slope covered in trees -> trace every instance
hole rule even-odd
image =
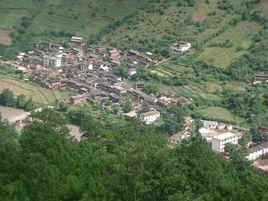
[[[241,200],[245,201],[262,200],[267,200],[268,180],[259,172],[251,168],[247,162],[238,154],[233,156],[230,161],[212,152],[208,144],[198,136],[184,142],[177,149],[172,149],[168,146],[166,141],[151,128],[144,125],[139,122],[124,120],[124,127],[116,127],[107,129],[89,113],[82,120],[82,129],[88,138],[79,142],[71,139],[66,129],[64,117],[57,112],[45,110],[41,113],[34,114],[35,121],[24,128],[21,135],[17,136],[11,126],[4,122],[0,121],[0,154],[1,158],[0,169],[0,199],[5,201],[12,200],[98,200],[127,200],[152,200],[156,201],[171,200]]]

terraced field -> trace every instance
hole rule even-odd
[[[56,100],[56,99],[61,100],[63,100],[68,97],[68,93],[64,92],[61,92],[57,90],[52,90],[41,87],[38,85],[21,80],[18,79],[13,77],[3,76],[0,75],[0,91],[1,91],[7,88],[13,91],[15,95],[24,94],[27,98],[31,98],[37,103],[41,105],[45,105],[54,104]]]

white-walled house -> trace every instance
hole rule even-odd
[[[151,111],[144,113],[140,114],[140,119],[141,119],[147,123],[145,124],[151,124],[157,120],[159,117],[160,119],[160,112],[156,111]]]
[[[43,66],[46,68],[58,68],[62,66],[62,57],[60,56],[55,56],[45,55],[43,58]]]
[[[223,133],[213,137],[212,140],[212,149],[217,152],[224,152],[224,148],[227,143],[238,144],[239,136],[239,135],[229,132],[225,132]]]
[[[134,68],[132,68],[128,70],[128,75],[131,76],[135,75],[137,72],[138,71]]]
[[[207,129],[216,129],[218,127],[219,123],[216,121],[211,121],[203,120],[203,127]]]
[[[264,143],[259,145],[258,145],[254,147],[250,148],[247,150],[247,154],[246,158],[249,160],[255,160],[260,157],[264,155],[268,154],[268,143]]]
[[[171,47],[172,50],[176,52],[182,52],[182,53],[187,51],[191,48],[191,44],[187,42],[177,42],[179,43],[174,43]]]

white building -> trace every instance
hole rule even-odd
[[[216,129],[218,127],[219,123],[215,121],[211,121],[203,120],[203,127],[207,129]]]
[[[191,47],[191,44],[187,42],[177,42],[179,43],[174,43],[171,47],[172,50],[176,52],[184,52],[188,51]]]
[[[180,42],[179,47],[180,52],[184,52],[188,51],[191,47],[191,44],[189,43],[181,43]]]
[[[137,72],[135,68],[132,68],[128,70],[128,75],[131,76],[135,75]]]
[[[236,134],[230,132],[227,132],[223,133],[213,137],[212,140],[212,149],[217,152],[224,152],[224,148],[227,143],[238,144],[238,141],[240,136]]]
[[[249,160],[255,160],[260,157],[264,155],[267,155],[268,153],[268,143],[265,143],[258,145],[254,147],[248,149],[246,158]]]
[[[53,56],[45,55],[43,58],[43,66],[47,68],[58,68],[62,66],[62,57],[60,56]]]
[[[182,140],[187,139],[190,137],[190,132],[186,131],[182,131],[169,137],[169,142],[171,142],[173,144],[180,144]]]
[[[141,119],[147,123],[145,124],[151,124],[157,120],[159,117],[160,119],[160,112],[156,111],[151,111],[144,113],[140,114],[140,119]]]

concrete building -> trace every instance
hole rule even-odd
[[[89,94],[81,94],[79,95],[70,97],[70,104],[78,104],[84,102],[88,101],[87,100],[87,96],[88,98]]]
[[[62,57],[60,56],[55,56],[45,55],[43,58],[43,66],[46,68],[58,68],[62,66]]]
[[[186,139],[190,137],[190,132],[186,131],[182,131],[169,137],[169,142],[171,142],[173,144],[180,144],[182,140]]]
[[[155,122],[160,116],[160,112],[156,111],[151,111],[144,113],[140,114],[140,119],[146,122],[146,124],[151,124]]]
[[[135,68],[132,68],[128,70],[128,75],[131,76],[135,75],[137,72]]]
[[[179,43],[175,43],[170,47],[173,51],[178,52],[185,52],[187,51],[191,48],[191,44],[186,42],[177,42]]]
[[[246,158],[249,160],[255,160],[260,157],[268,154],[268,143],[265,143],[258,145],[254,147],[250,148],[247,150],[247,154]]]
[[[215,121],[211,121],[203,120],[203,127],[207,129],[216,129],[218,127],[219,123]]]
[[[254,85],[259,84],[268,85],[268,72],[262,72],[254,75],[252,84]]]
[[[239,135],[229,132],[226,132],[224,133],[223,133],[213,137],[212,140],[212,149],[217,152],[224,152],[224,148],[227,143],[238,144],[239,136]]]

